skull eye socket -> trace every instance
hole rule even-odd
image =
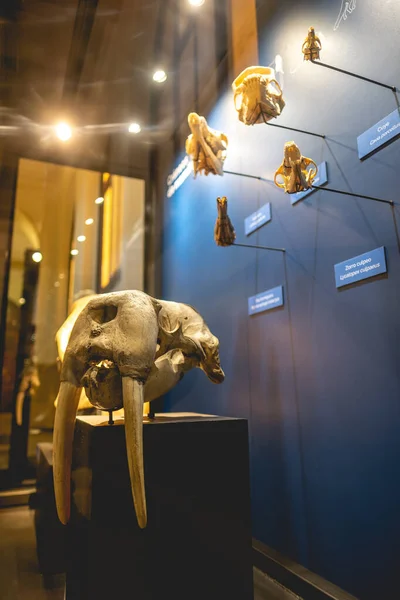
[[[100,324],[106,323],[112,321],[117,315],[118,307],[113,305],[105,305],[100,307],[90,309],[90,315],[92,319],[96,322]]]

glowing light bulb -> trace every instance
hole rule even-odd
[[[25,304],[26,303],[26,299],[22,297],[20,297],[18,301],[21,306]]]
[[[128,131],[131,133],[137,134],[140,133],[141,130],[141,126],[137,123],[131,123],[129,126]]]
[[[32,255],[32,260],[37,263],[39,263],[41,262],[43,257],[41,253],[42,252],[34,252]]]
[[[104,201],[104,197],[99,197],[95,200],[95,204],[102,204]]]
[[[79,254],[79,250],[77,249],[72,249],[70,253],[73,256],[75,256]]]
[[[90,225],[94,223],[94,219],[93,218],[89,218],[85,220],[85,224],[88,225]]]
[[[153,75],[153,80],[158,83],[162,83],[166,81],[167,77],[167,75],[165,71],[161,69],[157,70],[156,70]]]
[[[62,141],[66,141],[70,139],[72,135],[72,130],[70,126],[66,123],[65,122],[61,122],[55,126],[55,131],[58,138]]]
[[[80,242],[84,242],[86,240],[86,236],[84,235],[80,235],[77,237],[77,241]]]

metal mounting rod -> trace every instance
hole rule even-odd
[[[396,92],[397,90],[396,86],[393,86],[379,82],[375,80],[350,72],[319,61],[311,60],[312,63],[347,75],[369,82],[379,86],[384,87],[391,90],[391,91]]]
[[[325,139],[326,136],[322,134],[319,134],[300,129],[286,126],[273,123],[269,122],[265,122],[265,124],[271,126],[285,129],[293,131],[302,133],[313,136],[318,137]]]
[[[265,250],[281,252],[285,253],[287,251],[286,250],[282,248],[278,248],[262,246],[250,245],[248,244],[234,243],[233,246],[250,248],[255,249],[261,249]]]
[[[391,200],[387,200],[360,194],[349,192],[334,189],[328,188],[324,186],[316,186],[312,185],[312,189],[324,190],[329,192],[361,198],[382,203],[388,204],[393,206],[394,202]]]
[[[325,139],[325,135],[315,133],[300,129],[269,122],[265,118],[264,112],[262,110],[261,105],[259,105],[260,111],[262,115],[263,120],[265,124],[271,126],[285,129],[302,133],[316,137],[319,137]]]
[[[247,174],[235,172],[234,171],[224,170],[224,173],[249,178],[255,179],[268,182],[272,182],[272,180],[267,179],[260,176],[258,176]]]

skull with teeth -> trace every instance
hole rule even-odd
[[[54,428],[54,477],[57,509],[60,520],[64,523],[68,522],[70,511],[70,486],[72,447],[75,418],[83,385],[91,404],[102,410],[116,410],[124,407],[127,454],[133,498],[139,527],[146,527],[147,519],[144,478],[142,428],[143,402],[156,399],[174,387],[188,370],[195,367],[201,368],[213,383],[221,383],[224,378],[219,359],[219,341],[212,334],[199,313],[191,307],[180,303],[157,300],[140,291],[125,291],[95,296],[82,310],[72,330],[63,361]]]
[[[275,72],[272,68],[259,66],[247,67],[232,83],[232,87],[234,94],[234,103],[240,121],[247,125],[252,125],[261,123],[265,123],[280,115],[285,105],[282,90],[278,82],[275,78]]]

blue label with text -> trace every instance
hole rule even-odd
[[[336,285],[337,288],[387,272],[386,260],[384,247],[381,247],[334,265]]]
[[[372,127],[357,137],[358,155],[360,159],[363,159],[388,142],[392,141],[400,135],[400,114],[398,108],[382,119]]]
[[[278,286],[249,298],[248,299],[248,314],[251,315],[272,309],[281,306],[283,306],[284,302],[283,297],[283,286]]]
[[[271,212],[271,204],[267,203],[255,212],[245,219],[245,234],[248,235],[250,234],[272,219]]]
[[[327,173],[327,164],[324,160],[318,167],[318,172],[313,182],[313,185],[320,186],[324,185],[328,182]],[[302,192],[295,193],[290,195],[291,199],[291,204],[293,205],[302,200],[316,190],[311,188]]]

